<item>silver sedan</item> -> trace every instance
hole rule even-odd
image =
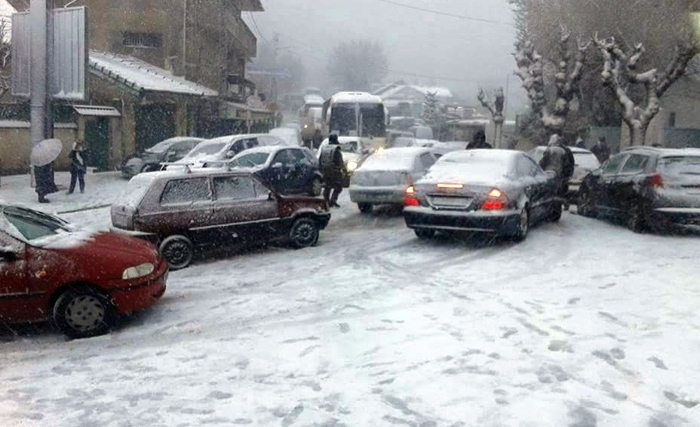
[[[356,170],[351,179],[349,189],[351,201],[357,204],[360,211],[364,213],[370,213],[374,205],[383,204],[403,205],[406,189],[423,176],[426,172],[436,161],[438,157],[429,148],[413,147],[384,149],[372,155]]]

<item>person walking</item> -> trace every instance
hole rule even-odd
[[[492,149],[492,146],[486,142],[486,138],[484,130],[478,130],[474,135],[471,142],[466,146],[466,150],[477,149]]]
[[[604,136],[600,136],[598,140],[593,146],[590,151],[595,155],[601,165],[609,159],[611,155],[610,149],[608,145]]]
[[[325,188],[323,196],[329,207],[339,207],[337,200],[343,188],[343,178],[346,172],[341,150],[337,135],[331,133],[328,145],[321,150],[321,154],[319,160],[320,170],[323,175]]]
[[[34,166],[35,184],[35,190],[38,196],[38,203],[47,203],[51,202],[45,197],[49,194],[57,193],[59,190],[54,181],[54,175],[53,162],[43,166]]]
[[[68,194],[72,194],[75,191],[76,181],[79,182],[80,192],[84,194],[85,186],[84,178],[86,171],[86,166],[85,157],[83,149],[84,148],[83,141],[79,140],[74,143],[73,148],[69,155],[71,162],[71,179]]]

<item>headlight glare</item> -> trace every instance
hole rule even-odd
[[[357,169],[358,167],[358,163],[354,161],[349,161],[347,164],[347,170],[349,171],[353,171]]]

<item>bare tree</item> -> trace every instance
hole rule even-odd
[[[503,111],[504,107],[505,99],[503,88],[499,88],[494,91],[494,101],[492,106],[490,101],[483,90],[484,89],[480,89],[477,99],[484,108],[488,109],[492,116],[495,127],[495,148],[502,148],[502,129],[505,118]]]
[[[11,65],[10,61],[11,57],[11,47],[8,36],[10,31],[9,26],[9,21],[4,18],[0,18],[0,100],[11,90]]]
[[[601,41],[596,35],[595,42],[603,57],[604,63],[601,77],[604,84],[612,89],[622,109],[622,118],[629,128],[630,134],[630,145],[644,145],[646,141],[646,134],[650,123],[660,110],[659,99],[685,72],[689,63],[698,51],[697,46],[693,44],[680,42],[675,50],[675,55],[668,64],[664,72],[658,72],[656,67],[643,72],[638,71],[639,62],[646,51],[642,43],[638,43],[629,52],[625,52],[616,41],[614,37]],[[636,84],[643,85],[645,89],[644,99],[640,102],[635,102],[630,95],[631,87]]]
[[[538,53],[532,41],[528,38],[526,33],[521,33],[516,48],[515,58],[517,66],[516,73],[520,78],[531,102],[533,113],[538,116],[548,133],[561,135],[564,130],[573,99],[577,96],[579,83],[581,79],[587,51],[591,42],[578,38],[575,44],[571,41],[571,32],[562,26],[558,50],[558,57],[554,62],[554,72],[553,79],[549,80],[545,78],[545,58]],[[553,103],[547,103],[547,86],[553,83],[556,97]]]
[[[336,46],[328,62],[327,69],[330,79],[339,90],[369,91],[373,82],[377,83],[386,75],[388,67],[388,59],[382,47],[376,42],[365,40],[357,40],[349,42],[342,42]]]

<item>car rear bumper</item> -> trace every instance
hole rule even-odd
[[[405,188],[393,187],[361,187],[353,185],[349,188],[350,200],[354,203],[387,204],[403,204],[405,197]]]
[[[496,212],[476,211],[472,212],[450,211],[445,210],[441,211],[436,211],[431,208],[423,207],[406,207],[404,210],[404,216],[406,224],[409,228],[421,228],[451,231],[469,231],[493,233],[497,234],[510,235],[516,233],[519,228],[520,222],[520,216],[518,212],[512,210],[500,212]]]
[[[700,208],[686,208],[665,207],[661,208],[657,208],[653,210],[652,215],[663,222],[668,222],[679,225],[700,226]]]
[[[164,294],[169,273],[167,264],[164,260],[159,267],[159,269],[154,278],[150,278],[144,282],[139,283],[135,283],[128,287],[115,289],[111,291],[110,295],[116,307],[119,314],[127,314],[143,310],[155,304]]]

